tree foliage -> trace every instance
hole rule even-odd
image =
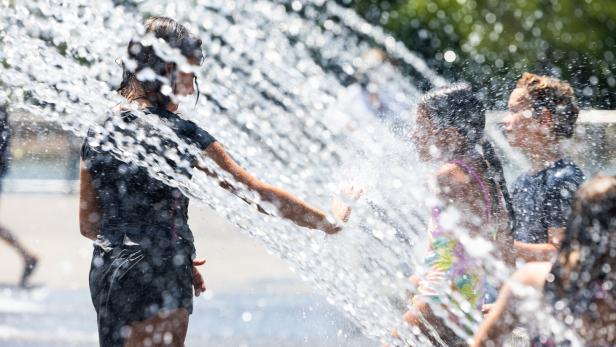
[[[377,0],[357,0],[346,4],[353,7],[370,22],[381,25],[410,48],[425,58],[429,65],[452,80],[467,80],[485,92],[488,100],[493,100],[497,107],[503,107],[506,97],[518,77],[525,71],[553,75],[570,81],[575,88],[583,107],[616,108],[616,12],[616,1],[612,0]]]

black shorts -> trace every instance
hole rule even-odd
[[[90,273],[90,288],[92,300],[97,313],[100,347],[122,347],[124,340],[130,332],[129,326],[133,323],[145,320],[156,315],[162,311],[183,308],[192,314],[193,293],[192,288],[191,251],[170,250],[153,254],[139,246],[118,246],[106,251],[99,246],[95,246]]]

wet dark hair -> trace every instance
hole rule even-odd
[[[509,218],[509,226],[511,232],[514,221],[514,214],[501,163],[492,145],[484,136],[485,122],[485,107],[467,83],[457,83],[449,86],[434,89],[424,94],[418,106],[418,112],[427,116],[438,129],[454,128],[467,140],[467,147],[458,149],[461,153],[480,144],[488,169],[488,175],[499,187],[504,198]]]
[[[565,239],[562,243],[559,253],[559,260],[553,266],[551,272],[553,280],[546,283],[545,290],[546,298],[551,302],[564,301],[565,305],[561,306],[564,314],[580,315],[584,313],[597,314],[591,306],[600,296],[609,294],[612,298],[616,298],[616,177],[612,176],[597,175],[581,186],[577,193],[568,222]],[[570,256],[573,252],[579,252],[579,258],[576,264],[569,264]]]
[[[577,104],[577,100],[573,89],[567,82],[548,76],[542,76],[530,73],[524,73],[517,83],[516,87],[525,89],[529,95],[533,110],[534,115],[540,114],[544,108],[550,111],[552,118],[553,126],[552,131],[557,137],[564,138],[571,138],[574,132],[576,123],[580,110]]]
[[[147,68],[151,69],[156,75],[161,76],[165,75],[165,65],[169,63],[158,56],[155,52],[153,47],[142,44],[141,40],[131,40],[128,46],[128,57],[136,63],[136,67],[131,72],[123,62],[123,78],[118,90],[119,94],[130,100],[140,97],[145,97],[154,105],[164,109],[171,101],[170,97],[161,93],[162,82],[158,80],[149,80],[139,81],[136,74]],[[198,37],[193,35],[183,26],[171,18],[163,17],[149,17],[144,24],[146,33],[151,33],[157,38],[163,39],[170,47],[179,49],[187,59],[197,59],[200,63],[203,59],[202,42]],[[142,86],[145,95],[137,95],[137,86]],[[175,83],[176,71],[172,75],[171,86]],[[200,94],[197,84],[197,102]],[[197,83],[196,76],[194,82]]]

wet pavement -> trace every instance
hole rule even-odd
[[[193,314],[190,319],[187,346],[370,346],[376,344],[367,339],[321,297],[307,294],[226,293],[210,295],[196,300]],[[75,346],[97,346],[96,318],[86,289],[60,289],[38,288],[26,290],[5,286],[0,289],[0,345],[20,347]]]
[[[366,338],[334,307],[286,267],[284,263],[203,206],[193,202],[190,212],[190,223],[195,235],[198,254],[209,261],[203,268],[208,288],[207,295],[195,299],[194,312],[190,319],[187,346],[372,346],[379,344]],[[0,346],[23,347],[97,346],[96,319],[87,286],[87,279],[92,245],[78,233],[77,197],[73,195],[43,194],[4,194],[0,200],[0,224],[11,229],[20,240],[38,254],[41,260],[32,280],[34,287],[26,290],[14,286],[22,268],[20,257],[0,241]]]

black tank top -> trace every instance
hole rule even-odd
[[[120,147],[129,148],[131,154],[142,160],[147,157],[161,166],[170,167],[177,174],[191,177],[191,170],[196,157],[177,144],[181,141],[195,146],[200,150],[204,150],[216,141],[209,133],[190,121],[182,119],[176,114],[160,108],[143,109],[144,114],[158,116],[162,124],[178,137],[163,135],[164,131],[140,120],[140,116],[130,112],[109,116],[98,130],[90,129],[82,147],[81,156],[92,177],[95,190],[102,206],[101,228],[96,245],[107,248],[129,243],[141,245],[145,250],[166,249],[179,242],[186,244],[193,248],[193,236],[188,224],[188,209],[189,199],[179,190],[150,175],[145,167],[126,159],[119,159],[112,149]]]

